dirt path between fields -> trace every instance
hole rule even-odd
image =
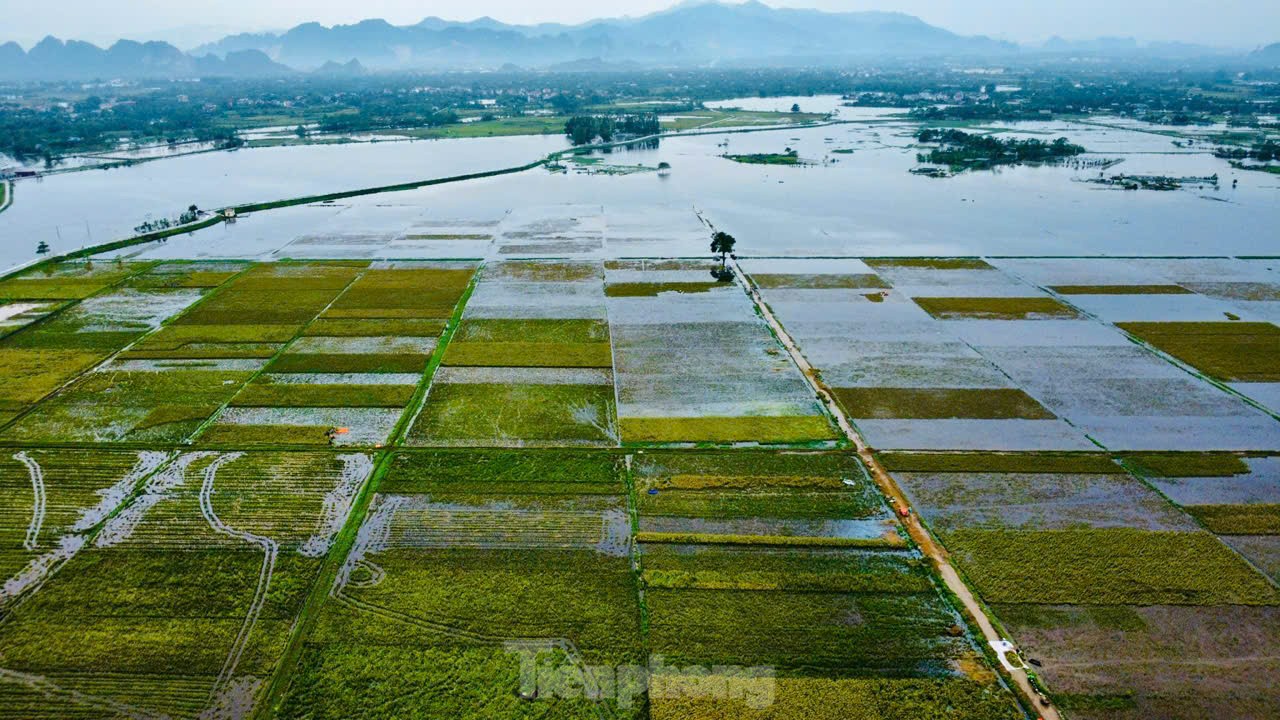
[[[852,442],[874,481],[895,510],[907,509],[907,515],[898,514],[898,518],[912,539],[930,560],[948,589],[954,594],[981,631],[985,642],[995,648],[1011,642],[999,634],[970,589],[950,563],[948,555],[922,524],[898,485],[876,458],[868,445],[841,409],[793,340],[764,301],[757,288],[748,278],[735,259],[729,259],[728,264],[739,281],[746,289],[751,299],[799,369],[809,385],[835,419],[844,435]],[[1021,660],[1005,665],[1020,692],[1037,711],[1041,720],[1061,720],[1056,708],[1047,705],[1047,700],[1031,683]]]

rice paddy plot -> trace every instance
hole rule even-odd
[[[1119,323],[1120,327],[1145,342],[1215,379],[1222,381],[1258,383],[1280,382],[1280,327],[1270,323],[1221,321],[1217,322],[1177,322]]]
[[[65,262],[43,267],[0,282],[0,300],[77,300],[84,299],[151,267],[155,263],[80,261],[76,262]]]
[[[631,442],[721,442],[802,443],[834,439],[835,432],[793,363],[755,313],[750,300],[735,283],[693,294],[662,292],[650,297],[613,297],[608,300],[618,386],[620,423],[624,440]],[[656,268],[640,271],[628,268],[607,271],[612,275],[671,272]]]
[[[497,255],[501,257],[550,257],[569,256],[594,257],[603,253],[606,221],[602,206],[597,205],[567,205],[521,207],[511,212],[502,222],[499,236],[495,241]]]
[[[228,446],[247,445],[374,446],[386,443],[404,411],[398,407],[236,407],[225,408],[195,439],[201,444]]]
[[[970,527],[940,531],[940,539],[986,601],[994,603],[1078,604],[1280,605],[1280,591],[1212,534],[1202,531],[1148,531],[1129,528],[1103,528],[1048,530],[981,529]]]
[[[962,665],[980,664],[954,613],[932,587],[922,566],[908,554],[862,550],[741,548],[644,544],[641,559],[650,626],[649,647],[671,665],[773,667],[781,677],[836,677],[963,678]],[[998,693],[990,675],[986,675],[990,691]]]
[[[970,340],[980,353],[1003,370],[1014,382],[1050,409],[1111,450],[1265,450],[1280,444],[1280,423],[1232,396],[1134,346],[1116,344],[1081,333],[1078,339],[1064,332],[1054,344],[1030,344],[1006,335],[971,336]],[[1024,323],[1020,332],[1034,334],[1034,323]]]
[[[159,367],[138,369],[109,363],[83,376],[73,384],[39,405],[0,434],[3,439],[24,442],[143,442],[174,443],[187,439],[231,397],[252,375],[252,370],[199,367]]]
[[[1132,528],[1155,531],[1191,531],[1198,528],[1192,520],[1139,480],[1126,474],[1033,473],[985,472],[947,473],[895,472],[894,477],[907,494],[914,508],[921,512],[935,531],[945,533],[950,530],[968,528],[1049,529],[1109,528]]]
[[[33,323],[43,319],[67,305],[65,301],[0,301],[0,340],[13,333]]]
[[[639,610],[628,556],[629,532],[621,458],[607,453],[547,451],[434,451],[402,453],[394,458],[304,650],[280,715],[343,718],[355,707],[366,708],[368,717],[457,716],[482,706],[490,718],[611,716],[639,717],[644,691],[625,704],[612,697],[595,702],[586,696],[521,699],[520,670],[523,651],[581,674],[585,666],[643,662]]]
[[[799,546],[808,538],[886,540],[886,545],[894,544],[897,529],[884,504],[854,455],[839,453],[778,453],[744,451],[726,452],[656,452],[638,456],[633,463],[640,531],[651,537],[655,534],[704,537],[711,543],[716,537],[767,542],[772,538],[784,537]]]
[[[123,509],[108,518],[94,539],[0,624],[0,695],[4,706],[28,717],[75,717],[87,711],[132,716],[245,716],[251,713],[281,654],[286,637],[332,538],[344,521],[352,499],[373,467],[369,457],[361,455],[270,455],[186,453],[149,476]]]
[[[764,298],[871,446],[882,449],[1051,450],[1084,450],[1091,446],[1086,438],[1032,396],[1015,386],[1000,369],[954,333],[956,327],[981,321],[945,322],[935,319],[895,288],[870,294],[841,288],[810,289],[779,286],[761,289]],[[892,267],[908,281],[923,282],[931,276],[971,275],[967,283],[983,280],[1009,282],[1000,272],[982,266],[941,269],[915,266],[877,265],[873,268]],[[745,264],[754,273],[767,272],[773,264],[789,269],[781,260],[753,260]]]
[[[1034,658],[1057,706],[1070,717],[1091,720],[1153,718],[1176,720],[1227,717],[1260,720],[1275,717],[1274,678],[1280,667],[1273,651],[1280,641],[1280,609],[1273,607],[1212,606],[1091,606],[997,605],[993,608],[1019,645],[1024,657]]]
[[[494,374],[487,368],[451,368],[433,383],[424,407],[411,428],[406,442],[415,446],[493,446],[497,447],[599,445],[617,445],[618,437],[614,392],[611,373],[601,373],[585,376],[558,368],[529,368],[530,372]]]
[[[7,450],[0,457],[0,495],[5,499],[0,506],[0,577],[5,578],[0,594],[0,614],[19,598],[37,589],[55,570],[72,557],[84,546],[93,530],[124,503],[139,483],[168,459],[169,453],[148,451],[58,450]]]

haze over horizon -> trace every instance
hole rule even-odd
[[[169,41],[185,49],[237,32],[281,30],[312,20],[327,25],[351,23],[377,17],[398,25],[413,24],[431,15],[462,22],[486,15],[510,24],[553,22],[574,24],[596,19],[646,15],[675,5],[669,0],[596,1],[552,0],[534,5],[514,0],[475,0],[464,6],[432,0],[367,0],[357,5],[335,0],[263,3],[246,0],[226,0],[215,5],[201,5],[197,16],[192,9],[162,0],[135,0],[126,7],[102,4],[96,0],[65,0],[49,5],[22,4],[21,12],[6,12],[6,27],[1,41],[15,40],[27,48],[47,35],[106,44],[122,39]],[[961,4],[944,0],[768,0],[771,7],[814,8],[830,12],[881,11],[902,12],[963,35],[985,35],[1021,43],[1037,44],[1055,35],[1074,40],[1102,37],[1133,37],[1146,42],[1182,42],[1244,49],[1280,41],[1280,4],[1271,0],[1221,0],[1212,4],[1196,0],[1053,0],[1032,4],[1014,0],[969,0]],[[2,0],[0,7],[16,8],[17,0]]]

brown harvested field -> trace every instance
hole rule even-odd
[[[664,292],[689,293],[699,293],[708,292],[718,287],[728,287],[730,284],[715,281],[705,282],[624,282],[608,284],[605,288],[606,297],[652,297]]]
[[[791,274],[758,274],[753,276],[756,285],[763,289],[887,289],[892,287],[877,274],[861,273],[859,274],[811,274],[807,275]]]
[[[1043,664],[1039,671],[1064,713],[1073,720],[1273,720],[1280,716],[1275,680],[1280,674],[1280,607],[1206,606],[1097,607],[998,605],[993,608],[1026,656]]]
[[[1094,474],[1125,474],[1124,469],[1114,462],[1108,454],[1089,452],[1031,452],[1009,453],[981,452],[937,452],[931,453],[891,451],[877,453],[877,457],[889,472],[986,473],[1043,473]]]
[[[1280,583],[1280,535],[1250,536],[1224,536],[1224,541],[1242,555],[1261,571]]]
[[[1053,419],[1057,417],[1021,389],[1007,388],[973,389],[969,388],[835,388],[834,393],[841,405],[851,417],[863,419],[933,419],[956,418],[994,419]]]
[[[864,259],[865,264],[874,268],[914,268],[944,270],[994,270],[995,268],[981,258],[939,258],[917,257],[915,258],[872,258]]]
[[[1079,316],[1075,309],[1051,297],[916,297],[913,301],[932,316],[940,320],[969,319],[1018,320],[1075,318]]]
[[[1064,295],[1158,295],[1181,294],[1193,294],[1192,291],[1179,285],[1063,285],[1049,287],[1054,292]]]
[[[1203,282],[1201,283],[1186,283],[1187,287],[1198,293],[1212,297],[1246,301],[1280,301],[1280,284],[1245,282]]]
[[[1256,322],[1132,322],[1116,324],[1120,328],[1219,381],[1238,382],[1280,382],[1280,328],[1270,323]]]

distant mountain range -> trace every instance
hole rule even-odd
[[[929,57],[1002,57],[1021,50],[1017,45],[981,36],[961,36],[905,14],[877,12],[830,13],[814,10],[773,8],[754,0],[741,4],[696,1],[642,17],[597,20],[578,25],[509,25],[487,17],[463,23],[430,17],[414,25],[396,26],[377,18],[350,25],[303,24],[281,33],[234,34],[184,53],[169,43],[121,41],[105,50],[83,42],[47,38],[26,52],[13,42],[0,46],[0,79],[54,79],[215,76],[256,77],[298,72],[316,72],[348,75],[367,71],[526,68],[605,68],[731,65],[832,64],[874,57],[883,60]],[[1030,52],[1053,54],[1080,53],[1114,55],[1160,52],[1170,58],[1212,54],[1206,47],[1175,45],[1139,47],[1133,39],[1107,39],[1075,44],[1056,38]]]
[[[288,74],[294,70],[271,60],[266,54],[256,50],[230,52],[220,56],[209,54],[197,57],[183,52],[168,43],[154,41],[142,43],[122,39],[106,50],[85,42],[47,37],[27,51],[11,41],[0,46],[0,80],[79,80],[83,79],[207,77],[219,76],[254,77]]]

